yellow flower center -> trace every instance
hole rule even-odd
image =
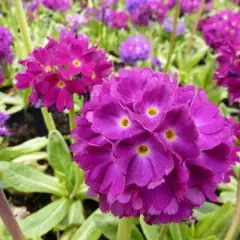
[[[175,140],[176,136],[176,135],[175,131],[171,128],[170,128],[165,131],[165,136],[167,139],[167,140],[171,141]]]
[[[151,116],[156,116],[159,112],[157,108],[155,107],[151,107],[147,110],[147,114]]]
[[[120,126],[124,128],[126,128],[130,126],[130,122],[128,118],[129,117],[122,117],[120,120]]]
[[[44,69],[46,73],[50,72],[52,70],[51,65],[50,67],[49,65],[44,68]]]
[[[78,60],[76,59],[72,62],[75,67],[80,67],[81,66],[81,62]]]
[[[91,76],[93,80],[96,76],[95,72],[94,71]]]
[[[137,152],[140,156],[144,156],[148,154],[150,151],[149,147],[147,145],[143,144],[144,145],[139,145],[136,150]]]
[[[64,88],[66,85],[63,81],[59,81],[57,84],[58,87],[60,88]]]

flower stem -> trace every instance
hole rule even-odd
[[[24,44],[26,49],[29,55],[32,51],[32,44],[31,40],[28,26],[25,14],[22,3],[22,0],[14,0],[15,5],[19,24],[23,39]],[[52,114],[48,112],[47,108],[43,107],[42,109],[41,107],[42,114],[46,125],[48,129],[48,131],[54,130],[56,129],[55,124],[52,117]]]
[[[173,31],[171,33],[169,49],[167,61],[166,65],[164,69],[164,72],[167,72],[170,64],[175,45],[176,34],[177,26],[177,21],[179,17],[180,13],[180,0],[177,0],[176,2],[175,11],[174,20]]]
[[[42,107],[41,110],[44,120],[46,126],[49,132],[56,129],[56,127],[54,121],[52,117],[52,114],[48,112],[48,109],[46,107]]]
[[[22,3],[22,0],[14,0],[14,2],[16,9],[17,14],[20,28],[22,34],[24,45],[25,43],[25,47],[28,53],[32,52],[32,43],[30,37],[29,29],[28,27],[26,18]]]
[[[131,238],[131,234],[134,218],[132,217],[125,217],[121,219],[120,220],[118,228],[117,236],[117,240],[130,240]]]
[[[239,222],[240,222],[240,172],[238,178],[238,183],[237,198],[235,210],[234,216],[230,227],[227,234],[225,238],[225,240],[232,240],[236,239],[234,238],[236,234]]]
[[[206,0],[201,0],[199,8],[195,16],[195,20],[191,30],[191,35],[189,40],[187,46],[184,56],[183,61],[183,69],[185,69],[186,68],[187,58],[191,50],[193,42],[194,37],[196,33],[198,25],[201,15],[202,12],[204,7],[205,1]]]
[[[1,187],[0,188],[0,216],[2,219],[6,227],[13,238],[15,240],[24,240],[25,238],[14,216],[11,210],[7,200],[3,191]]]
[[[163,224],[160,230],[160,234],[158,240],[164,240],[164,237],[168,229],[168,225],[165,224],[164,226]]]
[[[74,103],[73,106],[69,111],[69,120],[70,130],[72,130],[76,127],[75,116],[74,107]],[[74,143],[74,139],[71,138],[72,143]]]

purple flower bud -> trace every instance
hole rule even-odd
[[[1,63],[2,62],[11,64],[13,59],[13,54],[11,46],[13,38],[12,39],[12,35],[8,29],[3,27],[0,24],[0,65]]]
[[[47,8],[56,10],[62,12],[64,12],[71,8],[70,0],[42,0],[43,5]]]

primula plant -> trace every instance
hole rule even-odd
[[[0,240],[7,240],[107,240],[237,240],[240,236],[240,174],[239,155],[240,135],[239,112],[240,86],[240,54],[239,1],[216,0],[114,0],[84,1],[56,0],[2,0],[0,4],[0,178]]]

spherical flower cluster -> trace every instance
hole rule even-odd
[[[10,134],[8,130],[5,126],[6,121],[8,120],[10,116],[9,115],[2,112],[0,112],[0,137],[9,136],[10,136]]]
[[[132,19],[132,20],[135,24],[144,25],[148,25],[148,24],[150,20],[155,21],[162,22],[165,17],[167,12],[169,8],[171,8],[173,4],[172,1],[165,2],[165,3],[160,0],[143,0],[139,1],[133,0],[127,0],[126,2],[126,6],[131,15]]]
[[[120,47],[120,57],[123,62],[127,65],[132,65],[137,61],[141,60],[145,60],[149,58],[151,51],[151,44],[144,36],[139,34],[139,35],[127,37],[129,38],[123,42]]]
[[[185,13],[192,13],[196,12],[199,8],[200,6],[201,0],[180,0],[181,10]],[[206,10],[211,10],[213,8],[213,4],[212,0],[206,0],[205,2],[206,6]]]
[[[132,68],[131,70],[121,69],[116,77],[112,77],[101,85],[96,85],[92,93],[91,100],[84,106],[81,117],[77,118],[77,127],[73,132],[73,137],[78,141],[72,145],[72,150],[75,154],[74,159],[86,173],[86,183],[89,187],[89,194],[99,195],[100,207],[103,212],[111,211],[115,215],[120,217],[129,216],[139,217],[142,213],[148,223],[166,223],[171,221],[178,222],[191,216],[193,209],[203,204],[205,200],[216,201],[215,191],[218,183],[227,181],[231,165],[237,160],[232,135],[232,123],[222,116],[217,106],[211,103],[203,90],[190,86],[178,87],[175,76],[172,81],[168,74],[155,72],[151,69]]]
[[[232,0],[233,2],[234,3],[238,5],[240,5],[240,0]]]
[[[172,32],[174,27],[173,18],[174,17],[169,17],[165,19],[163,23],[163,28],[166,30],[164,31],[171,32]],[[183,35],[185,31],[185,25],[183,20],[180,20],[178,24],[177,23],[176,35]]]
[[[240,45],[234,46],[236,45],[227,45],[225,46],[224,46],[219,49],[219,53],[220,53],[217,59],[217,61],[219,65],[215,72],[214,78],[217,82],[217,85],[220,86],[227,87],[230,96],[230,100],[239,102],[240,100]]]
[[[107,9],[104,13],[104,21],[109,27],[113,29],[114,28],[120,29],[123,28],[127,29],[128,27],[128,21],[129,17],[127,13],[123,11],[120,11]],[[98,13],[101,14],[103,13],[101,12],[105,10],[102,10]],[[100,15],[98,18],[99,19],[101,19]]]
[[[226,44],[234,44],[239,42],[240,40],[240,31],[239,27],[240,21],[240,14],[238,13],[233,12],[230,10],[226,9],[208,18],[201,20],[200,23],[199,27],[203,34],[206,43],[214,49],[217,50],[222,46]]]
[[[37,106],[56,107],[58,111],[62,111],[65,109],[69,109],[73,106],[72,93],[85,94],[92,90],[93,84],[101,83],[103,77],[107,77],[112,71],[112,63],[107,60],[105,53],[101,50],[97,50],[97,46],[89,46],[89,38],[83,35],[76,36],[73,32],[62,30],[60,33],[60,38],[59,42],[49,38],[49,43],[44,47],[36,49],[31,54],[28,59],[20,62],[27,69],[23,72],[18,74],[16,78],[17,82],[16,86],[20,89],[25,89],[31,87],[32,91],[28,100]]]
[[[0,64],[3,63],[12,63],[13,58],[13,54],[11,46],[13,38],[10,32],[7,28],[5,28],[0,25]]]
[[[71,25],[71,29],[74,31],[78,30],[78,28],[84,25],[88,22],[88,20],[82,12],[81,14],[77,14],[69,15],[67,16],[67,20],[69,21]]]
[[[43,0],[33,0],[29,1],[25,0],[23,2],[24,9],[25,8],[29,11],[34,12],[38,9],[39,5],[42,1]]]
[[[43,5],[47,8],[56,10],[62,12],[64,12],[68,10],[69,8],[70,10],[71,5],[70,0],[42,0]]]

